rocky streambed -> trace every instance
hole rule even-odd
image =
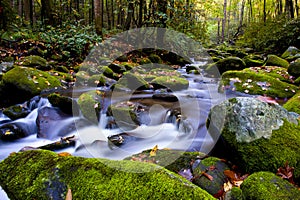
[[[126,61],[121,57],[113,62],[102,59],[97,60],[96,65],[90,60],[82,64],[78,71],[51,67],[48,62],[34,61],[39,57],[27,57],[18,66],[2,63],[5,68],[1,83],[1,103],[6,108],[2,110],[0,130],[1,145],[0,182],[10,199],[63,199],[71,195],[76,199],[150,198],[170,198],[211,199],[215,198],[236,199],[297,199],[299,191],[295,183],[299,183],[299,158],[300,132],[299,117],[297,113],[299,99],[297,95],[299,87],[295,70],[297,53],[289,54],[285,59],[269,55],[265,60],[248,53],[231,50],[227,52],[208,50],[215,62],[209,63],[206,57],[192,63],[167,51],[146,50],[127,55]]]

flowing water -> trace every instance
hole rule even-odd
[[[219,103],[227,98],[225,94],[218,93],[218,79],[208,78],[202,75],[186,74],[184,68],[178,71],[189,80],[189,89],[173,93],[179,100],[177,103],[169,102],[156,101],[151,98],[153,94],[135,94],[131,96],[132,101],[138,102],[144,105],[148,105],[148,112],[140,116],[140,120],[145,123],[136,128],[128,131],[122,137],[126,142],[120,146],[113,145],[109,142],[108,137],[121,135],[125,132],[118,128],[110,129],[106,128],[110,118],[102,113],[98,125],[88,125],[82,126],[71,132],[67,135],[74,135],[79,139],[75,147],[71,147],[61,151],[67,151],[76,156],[93,157],[97,157],[113,159],[121,159],[144,150],[153,148],[157,144],[159,149],[168,148],[192,151],[200,151],[205,153],[209,152],[215,143],[208,133],[205,125],[208,114],[211,107]],[[61,121],[53,127],[53,134],[58,136],[50,139],[37,138],[36,131],[37,131],[36,120],[38,113],[38,109],[45,107],[52,107],[46,99],[42,99],[35,105],[31,105],[33,109],[31,113],[25,118],[14,121],[17,123],[25,123],[32,133],[30,136],[10,142],[6,141],[0,141],[1,150],[0,155],[0,160],[4,159],[12,152],[16,152],[26,146],[37,147],[45,145],[57,141],[60,130],[74,122],[80,121],[83,117],[71,117]],[[9,119],[1,113],[0,118],[0,124],[6,123]],[[180,120],[171,112],[177,109],[180,110]],[[4,199],[2,192],[0,187],[0,199]]]

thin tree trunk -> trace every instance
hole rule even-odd
[[[227,0],[224,0],[223,10],[223,14],[222,27],[222,42],[224,42],[225,36],[225,27],[227,15]]]
[[[94,0],[94,5],[95,21],[95,29],[97,34],[102,37],[103,34],[102,30],[103,26],[103,1],[101,0]]]
[[[134,15],[134,3],[131,1],[129,1],[128,5],[127,16],[124,26],[123,30],[124,29],[125,30],[129,30],[130,28],[130,24],[131,26],[132,19]]]
[[[143,19],[143,10],[144,0],[139,0],[139,7],[138,22],[138,27],[142,27]]]
[[[24,14],[25,20],[26,22],[30,22],[30,8],[31,8],[30,4],[30,0],[23,0],[24,4]]]
[[[106,0],[106,4],[105,2],[106,6],[107,20],[108,26],[108,30],[111,30],[111,19],[109,9],[108,0]]]
[[[115,20],[114,7],[114,2],[115,1],[111,0],[111,12],[112,24],[112,28],[115,28]]]
[[[265,26],[266,24],[266,0],[264,0],[263,7],[263,20]]]

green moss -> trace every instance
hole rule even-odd
[[[288,68],[288,73],[296,78],[300,77],[300,60],[298,60],[298,61],[291,63]]]
[[[276,66],[281,67],[288,68],[289,64],[288,61],[285,60],[275,55],[268,55],[268,57],[264,65],[269,66]]]
[[[23,61],[22,65],[32,67],[37,67],[42,69],[46,67],[47,63],[47,61],[43,58],[39,56],[33,55],[31,56],[25,57],[23,60]]]
[[[276,173],[278,168],[284,166],[288,160],[289,165],[295,168],[295,177],[300,179],[300,153],[299,149],[300,141],[300,125],[298,125],[285,121],[283,125],[277,130],[273,130],[272,134],[270,139],[260,138],[248,143],[241,143],[237,142],[235,133],[232,133],[225,129],[222,132],[222,136],[225,140],[231,153],[230,153],[232,161],[238,164],[238,166],[246,172],[251,173],[261,171],[268,171]]]
[[[222,75],[222,79],[219,89],[228,86],[233,87],[234,85],[236,91],[242,92],[250,94],[265,95],[276,98],[276,97],[281,98],[289,98],[293,96],[298,89],[295,85],[289,84],[276,79],[269,75],[252,72],[249,70],[241,71],[230,71],[226,72]]]
[[[197,159],[199,159],[207,155],[203,154],[205,153],[197,152],[186,152],[177,150],[165,149],[158,149],[155,156],[151,156],[150,154],[151,150],[146,150],[138,154],[133,155],[127,158],[124,159],[127,160],[131,160],[145,162],[149,162],[157,164],[171,171],[178,173],[180,170],[185,169],[190,169],[191,167],[191,162]]]
[[[21,103],[30,98],[34,96],[39,95],[42,90],[47,89],[53,88],[61,86],[60,82],[57,78],[50,75],[46,72],[41,71],[36,69],[23,67],[16,67],[3,75],[3,86],[6,91],[6,98],[11,98],[17,102]]]
[[[236,200],[243,200],[244,198],[243,194],[241,189],[237,187],[233,187],[230,191],[226,193],[225,198],[225,199]]]
[[[157,63],[161,64],[162,62],[162,60],[158,55],[154,54],[150,54],[152,55],[148,55],[150,56],[148,57],[151,62],[153,63]]]
[[[151,63],[151,60],[149,58],[145,57],[141,59],[140,58],[139,64],[142,65]]]
[[[53,105],[52,106],[60,108],[62,111],[68,114],[73,114],[73,104],[75,104],[75,102],[73,102],[72,98],[60,95],[60,94],[53,93],[48,96],[48,98],[49,102]]]
[[[213,157],[209,157],[201,161],[202,164],[208,167],[211,166],[213,166],[217,164],[215,163],[220,161],[220,159],[219,158]]]
[[[97,86],[104,86],[106,82],[106,81],[103,75],[99,74],[100,75],[93,75],[88,78],[87,82],[88,86],[96,87]]]
[[[4,114],[11,119],[14,120],[21,118],[23,118],[27,116],[30,112],[30,110],[25,107],[25,108],[21,105],[15,105],[8,107],[3,110],[3,114]]]
[[[173,91],[183,90],[188,88],[189,84],[188,80],[187,80],[184,78],[179,77],[175,76],[161,76],[156,78],[150,83],[155,84],[164,87],[169,88]]]
[[[103,97],[100,95],[103,95],[102,92],[96,91],[90,91],[80,95],[78,99],[78,104],[81,111],[84,117],[85,117],[92,122],[97,124],[98,123],[100,111],[102,106],[100,102],[101,102]]]
[[[262,60],[257,60],[251,56],[245,56],[247,57],[243,58],[243,60],[245,63],[247,67],[258,67],[263,65],[264,61]]]
[[[61,157],[49,151],[38,150],[14,154],[9,157],[0,163],[0,183],[11,199],[49,199],[49,180],[54,173],[61,184],[60,186],[67,186],[72,190],[72,199],[167,199],[214,199],[211,195],[183,178],[165,169],[149,163],[143,163],[128,161],[112,161],[103,159],[72,157],[73,156]],[[62,199],[65,199],[67,187],[62,190]],[[133,173],[138,170],[142,173]]]
[[[244,69],[243,71],[248,72],[254,72],[256,73],[265,75],[270,76],[277,79],[278,80],[283,81],[289,83],[293,83],[293,80],[291,79],[289,74],[286,68],[279,67],[273,66],[265,66],[261,67],[253,67]]]
[[[113,116],[119,128],[120,128],[125,131],[126,130],[131,130],[136,128],[140,123],[137,114],[134,110],[135,110],[135,106],[134,104],[130,105],[125,104],[121,102],[121,103],[113,105],[110,105],[107,112],[109,116]]]
[[[283,105],[284,108],[291,112],[294,112],[300,114],[300,93],[298,93],[296,94]]]
[[[260,172],[252,174],[242,183],[241,188],[246,199],[269,200],[280,200],[299,199],[300,194],[300,190],[299,190],[294,186],[290,183],[285,180],[284,180],[272,173],[268,172]]]
[[[209,65],[206,69],[207,72],[209,72],[213,70],[216,70],[214,66],[215,65],[217,68],[220,74],[221,74],[229,70],[241,70],[245,68],[246,66],[245,62],[241,59],[237,57],[229,57],[220,60],[214,64],[213,64]]]
[[[130,70],[134,68],[139,65],[138,63],[128,62],[121,62],[120,65],[124,66],[126,70]]]
[[[149,85],[139,74],[135,74],[130,72],[126,72],[123,76],[118,82],[115,87],[115,89],[118,89],[127,88],[131,90],[138,90],[149,89]]]

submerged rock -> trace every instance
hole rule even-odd
[[[9,122],[4,124],[0,126],[0,139],[10,141],[26,137],[35,133],[36,133],[37,130],[35,124],[32,124],[34,123],[27,121],[29,122]]]
[[[247,172],[266,171],[276,172],[279,167],[284,166],[286,161],[295,168],[295,176],[300,178],[300,152],[299,148],[300,142],[300,126],[298,120],[299,115],[289,112],[280,106],[275,104],[270,104],[253,98],[243,97],[240,97],[227,100],[211,109],[207,123],[208,130],[212,137],[218,141],[211,154],[226,157],[234,162],[238,163],[240,168]]]
[[[291,60],[295,58],[300,57],[300,51],[299,49],[293,46],[291,46],[280,56],[284,59]],[[299,56],[295,56],[298,54]]]
[[[4,109],[3,111],[3,115],[4,114],[11,119],[14,120],[21,118],[23,118],[27,116],[31,111],[30,109],[25,106],[21,104],[17,104],[19,105],[14,105]]]
[[[287,181],[282,179],[274,174],[269,172],[257,172],[259,173],[254,173],[249,176],[242,184],[241,187],[243,195],[246,199],[263,199],[282,200],[299,199],[300,195],[300,190],[293,185]]]
[[[59,109],[54,107],[44,107],[38,110],[38,115],[36,121],[37,126],[38,130],[37,133],[37,137],[44,138],[52,139],[60,136],[64,136],[73,131],[76,129],[74,122],[72,119],[68,120],[71,116],[64,113]]]
[[[53,152],[41,150],[35,150],[12,154],[2,162],[0,164],[0,182],[1,186],[6,192],[11,199],[51,199],[58,197],[57,199],[65,199],[68,190],[71,190],[73,199],[162,199],[166,198],[175,199],[214,199],[210,194],[181,177],[157,165],[146,163],[127,161],[112,161],[104,159],[88,158],[65,156],[60,156]],[[140,170],[140,174],[135,172]]]

